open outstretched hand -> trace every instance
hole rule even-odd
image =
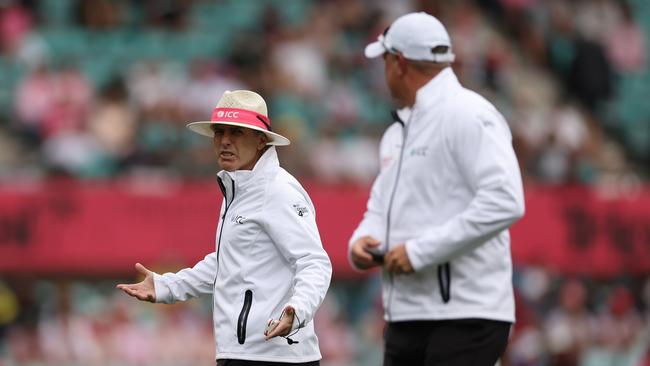
[[[127,294],[136,298],[142,301],[155,302],[156,296],[155,292],[153,276],[153,272],[149,270],[139,263],[135,263],[135,269],[146,277],[141,282],[133,284],[119,284],[115,287],[122,290]]]

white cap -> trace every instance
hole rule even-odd
[[[365,56],[369,58],[374,58],[383,55],[385,52],[394,53],[400,52],[406,59],[417,61],[430,61],[439,63],[454,62],[455,56],[451,51],[451,42],[448,34],[442,23],[434,17],[424,12],[417,12],[404,15],[395,20],[382,34],[378,36],[378,40],[367,45],[365,49]],[[448,51],[443,54],[435,54],[431,51],[437,46],[445,46],[449,47]]]

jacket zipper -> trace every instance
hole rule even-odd
[[[237,336],[239,344],[244,344],[246,339],[246,329],[247,321],[250,310],[252,304],[253,294],[252,290],[248,289],[250,290],[246,290],[244,297],[244,302],[238,319],[237,332]]]
[[[226,206],[223,214],[221,217],[221,228],[219,229],[219,233],[217,241],[217,267],[215,273],[215,277],[213,283],[213,296],[212,294],[213,307],[215,304],[215,288],[219,270],[220,269],[219,260],[220,256],[221,240],[225,223],[225,219],[228,209],[234,200],[235,194],[235,185],[233,180],[232,183],[232,198],[229,203],[225,187],[220,177],[217,180],[221,191],[224,197]]]
[[[451,276],[450,269],[450,262],[445,263],[438,266],[438,279],[441,297],[445,304],[450,301]]]
[[[213,282],[213,289],[216,284],[219,268],[220,268],[219,263],[221,243],[222,233],[223,235],[223,229],[225,225],[225,218],[227,213],[230,206],[234,200],[235,196],[235,182],[231,180],[232,184],[232,197],[229,203],[228,200],[225,187],[221,179],[222,178],[218,178],[218,183],[226,202],[226,206],[223,214],[221,217],[221,221],[222,221],[217,243],[217,267],[215,275],[215,278]]]
[[[389,202],[387,213],[386,236],[385,235],[386,250],[388,250],[389,242],[391,214],[393,202],[400,176],[404,152],[406,144],[406,140],[408,135],[408,126],[412,118],[413,112],[409,116],[408,122],[406,125],[396,113],[392,114],[398,123],[402,124],[403,128],[403,139],[395,179]],[[390,286],[386,308],[387,319],[389,323],[391,320],[390,305],[392,301],[393,290],[394,286],[394,278],[393,274],[388,272]]]

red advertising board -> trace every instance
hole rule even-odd
[[[637,191],[632,195],[612,196],[595,189],[587,187],[542,187],[526,186],[526,215],[511,228],[513,257],[516,264],[541,264],[566,274],[586,275],[604,277],[626,274],[639,274],[650,273],[650,187]]]
[[[214,249],[216,223],[221,197],[215,182],[138,181],[106,183],[50,182],[45,184],[0,186],[0,274],[49,274],[114,275],[133,273],[133,263],[138,261],[159,270],[173,270],[193,264]],[[603,199],[591,188],[541,188],[529,186],[526,190],[526,216],[512,228],[512,251],[516,264],[542,264],[561,272],[597,276],[610,276],[631,273],[650,273],[650,189],[645,189],[633,198]],[[317,219],[324,245],[333,261],[335,276],[351,276],[356,274],[347,263],[347,241],[363,213],[368,193],[367,187],[308,184],[307,188],[317,209]]]

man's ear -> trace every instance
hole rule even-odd
[[[396,54],[398,55],[395,55],[397,63],[398,70],[398,74],[399,76],[403,76],[407,71],[409,64],[407,59],[401,54]]]
[[[258,147],[257,145],[257,150],[263,150],[267,145],[268,139],[266,135],[262,133],[260,133],[259,138]]]

